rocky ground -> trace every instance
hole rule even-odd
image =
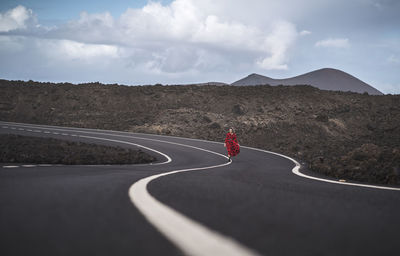
[[[138,151],[116,147],[111,147],[107,146],[59,140],[50,138],[43,138],[5,134],[0,136],[0,163],[18,163],[51,164],[64,164],[68,165],[91,164],[130,164],[149,163],[155,161],[155,158],[139,150]]]
[[[383,184],[400,184],[400,95],[371,96],[366,94],[324,91],[308,86],[254,86],[242,87],[210,85],[166,86],[144,86],[134,87],[94,83],[77,85],[28,82],[0,80],[0,120],[31,123],[106,129],[162,134],[223,141],[227,129],[231,126],[235,128],[240,144],[261,148],[289,155],[305,163],[310,170],[341,179]]]

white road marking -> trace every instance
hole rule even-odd
[[[22,165],[22,167],[30,168],[35,167],[37,166],[35,165]]]
[[[400,191],[400,188],[384,186],[378,186],[372,185],[362,184],[347,182],[341,182],[333,180],[321,178],[316,177],[304,174],[299,171],[301,165],[297,161],[292,158],[285,155],[261,149],[254,148],[250,147],[242,146],[243,148],[247,148],[253,150],[259,151],[276,155],[280,156],[289,160],[293,162],[296,166],[292,169],[292,173],[301,177],[330,183],[342,185],[354,186],[371,188],[378,189],[391,190]],[[54,130],[62,130],[66,131],[75,130],[76,132],[97,134],[122,137],[126,137],[137,138],[132,136],[123,136],[125,135],[106,133],[88,132],[77,130],[80,128],[70,127],[66,127],[71,129],[65,129],[57,128],[57,126],[45,126],[48,127],[55,127],[47,129]],[[204,142],[214,143],[218,144],[222,144],[221,142],[209,141],[199,139],[185,138],[173,136],[169,136],[152,134],[143,134],[146,135],[162,137],[166,137]],[[31,127],[31,125],[21,124],[17,123],[5,122],[10,124],[17,125],[25,127]],[[111,131],[109,132],[132,134],[136,133],[132,133],[120,131]],[[88,129],[91,130],[101,131],[103,130],[97,129]],[[144,139],[153,140],[155,139],[141,138]]]
[[[257,253],[241,245],[233,239],[222,235],[192,220],[160,202],[150,195],[147,190],[147,185],[150,181],[162,176],[189,171],[202,170],[221,167],[232,163],[228,162],[223,164],[212,166],[197,168],[178,170],[151,176],[140,180],[132,185],[129,190],[129,195],[133,204],[137,207],[148,220],[153,225],[187,255],[201,256],[199,255],[244,255],[258,255]],[[168,155],[153,149],[129,142],[90,136],[81,135],[81,137],[115,142],[139,146],[162,155],[168,159],[167,163],[173,161]],[[221,154],[208,150],[188,145],[180,144],[182,145],[219,155],[227,159],[227,157]],[[159,141],[164,143],[179,144],[165,141]]]
[[[20,166],[3,166],[3,168],[18,168]]]
[[[27,131],[32,132],[32,130],[31,129],[27,129]]]
[[[47,131],[44,131],[45,134],[49,134],[51,132]]]
[[[75,134],[71,134],[72,137],[77,137],[77,135]]]
[[[234,256],[260,255],[258,253],[241,245],[232,238],[222,235],[215,231],[210,229],[178,212],[170,207],[163,204],[148,193],[147,188],[148,183],[160,177],[182,172],[202,170],[221,167],[232,163],[228,162],[223,164],[212,166],[197,168],[178,170],[151,176],[140,180],[133,184],[129,190],[129,195],[133,204],[137,207],[150,223],[154,226],[187,255],[196,256],[221,255]]]
[[[167,206],[162,204],[149,194],[146,187],[149,182],[159,177],[185,171],[191,171],[209,168],[217,168],[218,166],[208,167],[173,171],[148,177],[138,181],[130,187],[129,192],[132,201],[151,223],[155,226],[184,252],[190,255],[224,255],[223,252],[217,253],[211,253],[204,248],[208,246],[200,242],[205,238],[198,238],[204,236],[207,237],[213,237],[214,241],[218,241],[220,235],[224,242],[211,243],[211,246],[224,244],[228,246],[222,246],[223,250],[230,250],[237,245],[241,248],[230,251],[227,255],[232,255],[239,250],[243,249],[245,251],[238,253],[241,255],[249,254],[254,256],[255,253],[246,248],[241,247],[231,239],[222,236],[191,220]],[[295,160],[287,156],[277,153],[265,150],[242,146],[242,147],[280,156],[293,162],[295,166],[292,170],[293,173],[299,176],[320,181],[338,184],[364,187],[391,190],[400,190],[400,188],[387,187],[383,186],[377,186],[353,183],[347,183],[319,178],[303,174],[299,170],[301,165]],[[98,133],[81,131],[77,130],[77,132],[83,133],[100,134],[110,136],[128,137],[135,138],[132,136],[117,135],[108,133]],[[140,138],[149,140],[158,141],[153,139],[145,138]],[[171,144],[178,144],[180,143],[167,142]],[[62,129],[52,129],[55,130],[64,130]],[[83,137],[91,137],[89,136],[80,136]],[[193,226],[196,231],[192,230]],[[187,228],[180,227],[182,225]],[[176,228],[170,228],[171,226]],[[106,140],[114,141],[109,139]]]
[[[92,165],[83,165],[86,167],[92,167],[107,166],[113,166],[110,164],[106,164],[100,165],[94,164]],[[137,166],[136,163],[135,166]],[[139,163],[138,167],[140,165]]]
[[[41,133],[43,131],[38,130],[34,130],[35,133]]]
[[[247,148],[268,153],[277,155],[283,157],[292,161],[295,165],[296,166],[292,169],[292,173],[299,176],[306,178],[320,181],[325,182],[343,185],[355,186],[371,188],[378,189],[391,190],[400,191],[400,188],[384,186],[380,186],[363,184],[346,182],[342,182],[334,180],[327,179],[321,178],[316,177],[304,174],[300,172],[300,168],[301,166],[297,161],[292,158],[288,156],[273,152],[265,150],[243,146],[243,148]]]
[[[15,127],[11,127],[12,130],[16,130],[16,128]]]
[[[201,149],[194,146],[179,143],[155,139],[139,137],[123,135],[105,133],[95,132],[81,131],[77,130],[76,132],[78,132],[88,134],[93,134],[110,136],[128,138],[134,139],[138,139],[152,141],[170,144],[186,147],[193,148],[201,150],[212,153],[216,153],[205,149]],[[94,137],[82,135],[76,135],[79,137],[88,138],[99,139],[124,143],[130,144],[128,142],[120,141],[109,139]],[[70,130],[56,128],[58,129],[52,129],[50,130],[64,131],[68,131]],[[138,144],[131,143],[131,145],[136,145],[140,147],[147,148]],[[54,132],[52,133],[54,134],[58,134],[60,133]],[[149,150],[153,151],[154,150],[149,148]]]
[[[153,224],[156,228],[187,255],[201,256],[212,255],[230,255],[234,256],[245,255],[259,255],[258,253],[241,245],[233,239],[218,233],[187,217],[168,206],[163,204],[148,193],[147,188],[148,183],[160,177],[177,173],[183,172],[204,170],[221,167],[231,164],[233,162],[228,162],[218,165],[196,168],[176,170],[147,177],[138,181],[131,186],[129,190],[129,195],[135,206],[139,209],[149,222]],[[181,144],[182,145],[218,155],[226,159],[227,157],[219,153],[205,149],[193,146]],[[165,141],[159,141],[167,143],[180,145],[176,143]]]
[[[315,177],[301,173],[299,170],[294,170],[293,173],[299,176],[306,178],[315,180],[320,181],[331,183],[344,185],[355,186],[370,188],[388,190],[393,190],[400,191],[400,188],[390,187],[384,186],[380,186],[372,185],[362,184],[347,182],[341,182],[339,181],[326,179]]]
[[[172,159],[167,155],[161,152],[151,148],[141,145],[134,143],[124,141],[109,139],[105,138],[101,138],[97,137],[80,135],[79,137],[94,139],[109,141],[114,142],[126,144],[135,146],[140,147],[146,149],[150,151],[152,151],[163,156],[167,159],[167,161],[160,163],[155,163],[158,164],[164,164],[172,162]]]
[[[148,193],[147,188],[148,182],[162,176],[174,174],[174,173],[208,169],[221,167],[232,163],[230,162],[218,165],[197,168],[178,170],[148,177],[137,182],[131,186],[129,193],[131,200],[138,208],[148,220],[179,248],[188,255],[239,255],[257,255],[259,254],[241,245],[233,239],[222,235],[192,220],[158,201]],[[80,137],[104,140],[117,142],[139,146],[158,153],[167,158],[169,163],[172,159],[164,153],[133,143],[103,138],[81,135]],[[219,155],[226,159],[227,157],[216,152],[188,145],[146,138],[140,138],[143,139],[184,146],[197,149]],[[125,136],[131,138],[133,136]]]
[[[203,169],[216,168],[228,164],[228,163],[218,166],[212,166],[208,167],[179,170],[152,176],[142,179],[131,186],[129,193],[132,201],[151,223],[154,225],[186,254],[193,255],[255,255],[256,253],[246,248],[242,247],[234,241],[219,234],[186,217],[178,212],[167,206],[162,204],[153,197],[147,191],[147,185],[150,181],[162,176],[173,174],[179,172],[199,170]],[[296,175],[311,179],[338,184],[392,190],[400,190],[400,188],[396,188],[381,186],[377,186],[353,183],[345,183],[326,179],[318,178],[304,174],[299,171],[300,165],[297,161],[287,156],[274,152],[248,147],[242,147],[277,155],[283,157],[292,161],[296,166],[291,170]],[[107,134],[102,135],[126,137],[135,138],[132,136],[128,136]],[[208,240],[211,236],[212,238],[209,242],[201,243]],[[158,141],[157,140],[145,138],[148,140]],[[178,143],[167,142],[173,144],[180,144]],[[211,251],[206,250],[212,247]],[[114,142],[115,140],[106,139]],[[79,136],[82,137],[90,137],[88,136]],[[217,249],[212,246],[217,246]]]
[[[44,167],[50,167],[54,165],[49,164],[40,164],[37,166]]]
[[[67,136],[69,135],[65,133],[63,133],[60,135]]]
[[[20,128],[17,129],[21,131],[25,130],[26,129]]]

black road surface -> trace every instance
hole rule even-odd
[[[224,167],[165,176],[151,182],[148,187],[149,192],[157,199],[187,216],[220,233],[233,238],[240,243],[265,255],[400,255],[400,191],[394,191],[326,183],[296,176],[291,171],[294,165],[290,160],[268,153],[243,148],[239,156],[233,159],[233,163]],[[30,125],[0,122],[0,133],[9,133],[33,136],[40,136],[136,148],[135,146],[71,135],[82,135],[136,143],[162,152],[173,158],[171,163],[156,165],[72,166],[58,166],[8,167],[15,164],[0,164],[0,256],[23,255],[181,255],[182,253],[147,221],[131,202],[128,193],[129,187],[142,178],[155,174],[179,169],[208,166],[224,163],[226,159],[217,155],[179,145],[140,139],[149,138],[195,146],[225,154],[223,144],[174,137],[72,128]],[[163,163],[166,158],[149,151]]]

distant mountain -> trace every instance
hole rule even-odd
[[[344,91],[348,91],[360,93],[366,92],[372,95],[382,95],[383,93],[373,87],[353,76],[340,70],[329,68],[324,68],[301,75],[285,79],[275,79],[257,74],[252,74],[231,84],[237,86],[260,85],[269,85],[273,86],[280,85],[311,85],[323,90]]]
[[[207,85],[212,86],[220,86],[229,85],[229,84],[221,82],[204,82],[206,83],[201,83],[185,84],[186,85],[194,85],[203,86]]]

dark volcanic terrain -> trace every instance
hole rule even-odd
[[[0,120],[7,121],[141,132],[181,136],[219,141],[223,140],[228,127],[233,126],[236,130],[240,144],[261,148],[290,155],[304,163],[310,170],[337,178],[371,183],[390,184],[400,184],[400,95],[386,95],[376,96],[346,92],[323,91],[310,86],[216,86],[212,85],[168,86],[143,86],[133,87],[114,85],[104,85],[97,83],[73,85],[0,80]]]
[[[139,150],[125,149],[119,147],[115,147],[77,142],[67,141],[50,138],[44,138],[6,134],[0,134],[0,163],[56,164],[65,164],[69,165],[80,164],[134,164],[155,162],[155,158]]]

